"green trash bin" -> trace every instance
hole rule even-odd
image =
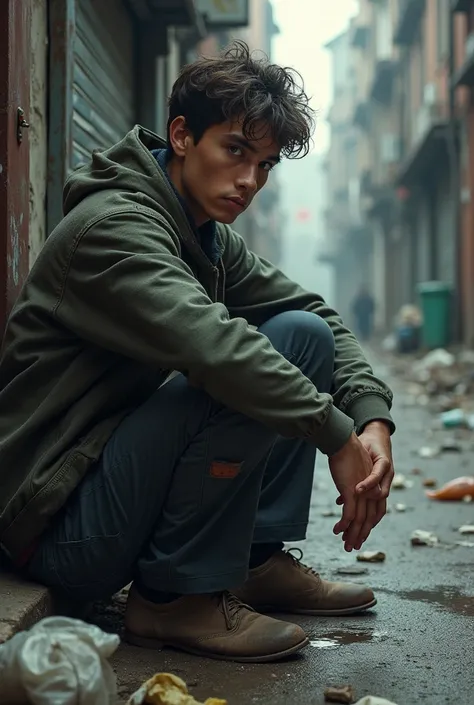
[[[431,281],[418,284],[417,289],[420,299],[423,318],[422,331],[422,338],[424,346],[430,349],[445,347],[449,344],[450,340],[451,299],[452,289],[451,285],[440,281]]]

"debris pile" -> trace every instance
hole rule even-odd
[[[408,396],[405,403],[409,406],[423,406],[428,407],[433,411],[440,414],[440,424],[445,428],[456,429],[461,428],[474,429],[474,351],[464,350],[456,355],[439,347],[418,360],[411,365],[407,365],[405,360],[396,365],[398,373],[406,380]]]

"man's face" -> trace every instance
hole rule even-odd
[[[270,170],[279,162],[280,147],[270,137],[266,136],[250,141],[244,137],[240,123],[227,122],[215,125],[207,129],[198,144],[194,144],[193,137],[187,129],[183,118],[177,118],[171,128],[170,135],[175,155],[169,166],[170,175],[178,190],[184,197],[198,226],[209,220],[230,224],[249,206],[255,196],[267,182]],[[264,124],[258,134],[264,135],[267,131]]]

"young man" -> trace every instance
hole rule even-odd
[[[33,578],[84,601],[106,597],[133,580],[126,613],[127,639],[143,646],[171,646],[209,657],[257,662],[278,659],[299,650],[309,642],[301,627],[260,614],[270,611],[316,615],[351,614],[375,605],[373,591],[361,585],[326,582],[283,548],[283,542],[304,540],[308,519],[316,448],[327,454],[343,514],[333,531],[341,534],[347,550],[358,549],[384,514],[392,476],[390,390],[373,375],[354,337],[318,295],[303,290],[267,262],[252,254],[230,225],[263,187],[281,156],[298,156],[307,151],[313,122],[306,95],[287,70],[251,57],[245,45],[238,45],[219,58],[198,61],[184,69],[171,94],[167,143],[138,125],[110,150],[94,153],[89,163],[71,175],[64,190],[64,218],[45,243],[14,308],[6,330],[0,367],[0,542],[13,561]]]

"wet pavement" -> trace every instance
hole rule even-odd
[[[325,687],[352,684],[357,699],[369,694],[384,697],[400,705],[471,705],[474,700],[474,547],[457,546],[454,542],[465,539],[474,543],[474,536],[462,536],[456,531],[462,524],[474,524],[474,504],[435,502],[426,498],[423,477],[435,478],[439,485],[455,477],[474,473],[474,437],[462,440],[463,452],[451,452],[432,459],[422,459],[416,454],[420,445],[426,445],[426,431],[433,421],[427,412],[403,405],[404,392],[401,383],[390,379],[397,395],[394,413],[398,429],[394,442],[396,470],[414,482],[411,488],[392,491],[392,510],[368,541],[364,550],[385,551],[387,560],[379,564],[356,563],[356,554],[345,554],[340,539],[331,534],[335,518],[321,516],[331,507],[336,496],[324,460],[318,462],[308,540],[298,546],[304,549],[304,562],[311,563],[327,578],[369,582],[376,592],[379,605],[364,616],[331,618],[286,617],[301,624],[310,636],[311,644],[299,655],[285,662],[261,665],[243,665],[207,660],[170,651],[154,652],[122,644],[112,660],[117,673],[121,698],[125,698],[156,671],[170,671],[184,678],[195,698],[224,697],[230,705],[285,705],[296,703],[322,705]],[[116,605],[101,606],[94,620],[106,629],[121,629]],[[437,547],[412,547],[409,536],[416,529],[433,531],[441,541]],[[338,571],[347,567],[366,569],[368,574],[341,576]],[[393,510],[395,503],[404,503],[408,508],[402,514]],[[378,373],[387,377],[389,372],[380,364],[376,365]],[[420,475],[411,474],[414,467],[422,470]]]

